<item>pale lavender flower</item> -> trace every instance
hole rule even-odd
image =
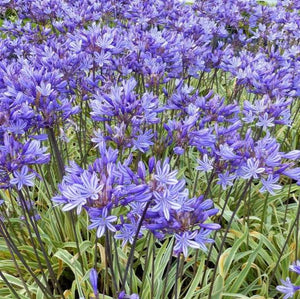
[[[172,193],[167,189],[161,194],[155,191],[153,194],[155,198],[155,202],[156,204],[151,210],[156,212],[161,211],[162,211],[166,219],[169,220],[170,218],[170,209],[178,210],[181,208],[181,204],[175,201],[177,197],[172,196]]]
[[[156,172],[155,176],[154,176],[157,181],[163,184],[175,185],[178,181],[176,177],[177,173],[177,170],[170,172],[170,165],[165,161],[161,168],[161,163],[159,160],[156,165]]]
[[[68,211],[77,208],[77,214],[81,214],[82,208],[87,202],[86,198],[82,197],[79,192],[75,185],[67,185],[63,182],[60,186],[61,193],[63,197],[63,198],[67,199],[67,203],[62,209],[62,211]],[[64,202],[58,195],[55,199],[54,197],[53,200],[59,203],[64,203]]]
[[[40,86],[37,86],[36,88],[37,90],[41,95],[46,97],[50,95],[53,91],[53,89],[51,87],[51,83],[47,83],[47,84],[43,82],[41,82]]]
[[[140,135],[137,136],[136,139],[133,139],[133,148],[134,150],[137,149],[142,152],[144,153],[148,151],[150,146],[154,144],[153,143],[151,140],[152,136],[153,138],[152,130],[149,130],[144,133]]]
[[[200,165],[196,167],[196,169],[204,172],[210,172],[213,168],[213,164],[214,160],[213,159],[209,159],[206,153],[205,155],[204,153],[203,160],[197,159],[197,161],[199,164]]]
[[[117,216],[112,216],[114,215],[108,216],[108,212],[107,208],[102,209],[102,213],[101,217],[98,217],[94,219],[91,219],[92,224],[91,224],[87,227],[90,229],[97,228],[97,237],[100,238],[104,235],[105,231],[106,228],[113,232],[116,232],[116,228],[111,224],[111,222],[115,222],[117,220]]]
[[[282,186],[278,184],[275,184],[278,182],[279,178],[279,176],[277,176],[273,177],[273,174],[269,174],[267,179],[261,178],[261,183],[262,181],[263,186],[260,190],[262,193],[266,191],[268,191],[271,195],[275,195],[275,190],[279,190],[282,189]]]
[[[231,148],[226,144],[222,145],[220,145],[220,150],[218,154],[222,157],[222,159],[226,160],[230,160],[238,158],[238,156],[234,153],[232,148]]]
[[[183,155],[184,153],[184,149],[182,147],[178,146],[177,146],[175,147],[174,148],[174,153],[178,155]]]
[[[122,291],[118,296],[118,299],[138,299],[140,298],[137,294],[133,293],[134,294],[128,295],[124,292],[126,291]]]
[[[109,63],[109,58],[110,60],[111,54],[109,52],[105,53],[106,52],[102,51],[99,53],[95,52],[94,54],[95,56],[95,60],[100,67],[103,67],[103,65]]]
[[[274,125],[273,120],[274,122],[274,117],[269,118],[269,117],[268,113],[265,112],[263,116],[264,117],[259,116],[259,120],[256,125],[259,127],[262,127],[265,132],[268,128],[275,126]]]
[[[245,111],[244,114],[246,116],[241,119],[246,123],[251,123],[255,121],[256,117],[257,116],[252,114],[254,113],[250,110],[249,112]]]
[[[294,296],[295,292],[299,290],[300,288],[300,286],[297,286],[293,285],[290,279],[291,278],[286,278],[286,280],[281,280],[282,285],[276,287],[277,290],[282,293],[285,294],[283,298],[284,299],[292,298]]]
[[[261,167],[259,167],[259,160],[253,159],[254,158],[250,158],[248,159],[247,160],[247,166],[242,166],[242,169],[244,173],[242,176],[245,179],[249,179],[252,177],[256,179],[258,178],[258,174],[263,173],[265,170],[265,168]]]
[[[178,254],[179,253],[183,252],[184,256],[187,257],[188,255],[188,249],[189,247],[197,249],[201,249],[201,245],[195,241],[194,240],[194,239],[197,235],[198,231],[194,231],[193,233],[187,232],[182,233],[184,234],[178,235],[180,234],[175,234],[176,242],[174,248],[174,252]]]
[[[281,156],[284,158],[292,160],[296,160],[300,158],[300,150],[295,150],[291,151]]]
[[[99,194],[103,188],[103,184],[100,184],[99,180],[95,172],[94,171],[91,175],[88,171],[84,171],[80,176],[81,182],[81,184],[75,184],[74,187],[76,187],[81,197],[85,198],[89,198],[93,200],[97,200],[99,196]]]
[[[14,176],[15,177],[10,180],[10,184],[17,185],[18,190],[21,190],[24,185],[27,186],[34,186],[34,182],[33,181],[35,177],[35,175],[34,173],[28,174],[28,168],[25,164],[21,169],[21,171],[15,171],[13,172]]]
[[[224,174],[220,173],[218,176],[219,180],[218,180],[217,184],[221,185],[223,190],[226,190],[227,186],[231,186],[233,185],[233,181],[236,177],[236,175],[234,174],[230,174],[227,170]]]
[[[115,238],[118,239],[122,240],[122,247],[124,247],[127,243],[128,241],[131,245],[133,243],[135,234],[137,229],[137,224],[135,223],[132,223],[128,224],[123,224],[120,229],[120,233],[115,235]]]
[[[102,132],[99,128],[98,130],[94,132],[95,137],[94,137],[90,140],[95,143],[96,143],[96,147],[99,147],[99,149],[104,149],[106,144],[105,137],[104,137]]]
[[[299,260],[295,262],[289,267],[289,270],[295,272],[299,275],[300,275],[300,262]]]

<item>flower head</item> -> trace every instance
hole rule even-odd
[[[183,252],[184,256],[187,257],[188,255],[188,247],[194,248],[197,249],[201,248],[201,245],[195,241],[194,242],[194,238],[198,235],[196,234],[199,232],[195,231],[193,233],[185,232],[182,234],[175,234],[176,242],[174,248],[174,252],[177,253]]]
[[[242,176],[245,179],[249,179],[253,177],[255,179],[257,179],[259,174],[263,173],[265,170],[265,168],[261,167],[259,167],[259,160],[253,159],[254,158],[249,158],[247,161],[247,166],[242,166],[242,169],[244,173]]]
[[[275,195],[275,192],[278,190],[282,189],[282,186],[278,184],[275,184],[278,182],[279,178],[279,176],[273,176],[273,174],[269,174],[267,179],[261,178],[261,183],[262,181],[263,186],[260,190],[260,192],[263,192],[268,191],[271,195]]]
[[[25,164],[21,169],[21,171],[14,171],[13,174],[14,174],[14,178],[10,180],[10,183],[18,186],[18,190],[21,190],[24,185],[27,186],[34,186],[34,184],[33,179],[35,178],[35,174],[34,173],[28,174],[28,168]]]
[[[285,299],[292,298],[296,291],[300,289],[300,286],[296,286],[292,284],[290,278],[285,279],[287,280],[281,280],[282,285],[276,287],[277,290],[286,295],[282,298]]]
[[[117,220],[117,216],[108,216],[108,211],[106,207],[102,210],[102,215],[93,219],[91,219],[92,223],[88,228],[90,229],[97,228],[97,237],[100,238],[104,235],[105,231],[106,228],[113,232],[116,232],[116,228],[111,224],[111,222],[115,222]]]
[[[213,159],[210,160],[207,155],[208,154],[204,154],[203,159],[204,160],[197,159],[197,161],[199,164],[200,165],[196,167],[196,169],[204,172],[210,172],[213,168]]]
[[[76,188],[77,188],[78,192],[82,198],[89,198],[93,200],[97,200],[99,196],[99,192],[103,189],[103,185],[99,183],[99,179],[94,171],[91,175],[88,171],[84,171],[80,176],[81,182],[80,184],[75,184]]]

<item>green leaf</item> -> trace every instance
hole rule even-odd
[[[72,256],[69,252],[63,249],[60,249],[53,255],[62,261],[67,265],[68,265],[70,269],[71,269],[75,276],[76,277],[78,277],[80,281],[83,277],[83,275],[80,264],[77,259],[77,257]]]
[[[224,280],[222,276],[220,275],[218,275],[214,284],[213,290],[212,294],[211,299],[220,299],[222,298],[222,294],[224,285]]]
[[[239,290],[242,285],[245,281],[245,279],[250,269],[252,264],[257,257],[262,246],[262,242],[260,241],[257,247],[253,253],[250,256],[246,265],[237,277],[236,281],[230,289],[229,292],[232,293],[238,293]]]
[[[219,262],[219,266],[218,264],[220,274],[223,278],[224,280],[227,275],[231,267],[232,263],[236,256],[236,254],[241,245],[243,244],[247,237],[249,232],[247,228],[245,228],[245,231],[243,235],[236,241],[232,247],[227,249],[221,256]]]

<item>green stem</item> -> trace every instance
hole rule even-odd
[[[266,197],[264,202],[263,211],[260,223],[260,233],[263,233],[263,229],[265,218],[267,207],[268,200],[269,196],[269,192]]]

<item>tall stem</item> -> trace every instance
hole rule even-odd
[[[146,205],[144,209],[143,213],[140,219],[137,229],[132,245],[128,259],[122,283],[121,291],[125,289],[125,285],[128,274],[129,268],[132,262],[134,254],[136,244],[141,227],[147,211],[150,205],[150,200]]]
[[[64,168],[64,164],[63,159],[59,150],[58,144],[56,139],[54,131],[52,127],[49,127],[47,130],[48,137],[54,154],[55,158],[57,162],[58,171],[60,178],[61,179],[62,179],[65,171]]]

